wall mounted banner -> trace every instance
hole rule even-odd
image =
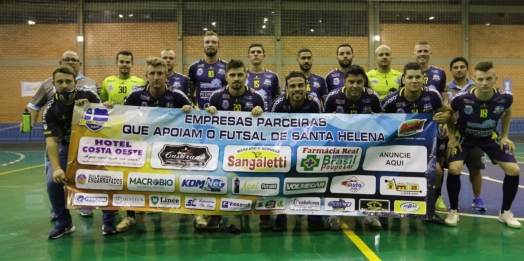
[[[437,123],[431,120],[433,114],[384,114],[362,115],[322,114],[288,114],[266,113],[256,117],[244,112],[219,112],[214,116],[204,111],[193,110],[187,115],[176,109],[118,106],[110,110],[96,103],[75,108],[67,169],[67,204],[69,208],[91,208],[123,210],[158,211],[177,213],[241,215],[252,214],[279,214],[344,215],[358,216],[366,214],[427,219],[434,214],[435,155]]]

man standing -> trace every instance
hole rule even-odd
[[[227,63],[217,57],[218,50],[220,46],[218,36],[214,31],[207,31],[204,36],[203,47],[205,55],[205,58],[198,61],[190,65],[188,73],[190,81],[190,97],[196,100],[195,104],[201,109],[207,108],[209,105],[209,99],[212,93],[217,90],[222,88],[227,85],[225,77]]]
[[[307,84],[306,88],[307,92],[322,101],[324,100],[328,93],[326,84],[325,80],[322,76],[312,73],[311,70],[313,62],[312,51],[306,48],[302,48],[304,49],[299,50],[297,54],[297,61],[300,67],[300,71],[306,76],[307,80]]]
[[[398,90],[400,83],[402,75],[401,73],[391,68],[392,55],[391,48],[386,45],[380,45],[375,51],[375,61],[377,66],[376,69],[369,71],[367,74],[370,83],[369,87],[378,93],[381,100],[385,98],[389,94]]]
[[[246,78],[245,65],[241,60],[232,60],[227,64],[226,79],[228,84],[226,87],[213,92],[209,100],[209,106],[205,110],[214,115],[218,110],[229,111],[244,111],[251,112],[252,116],[258,116],[264,112],[264,99],[259,93],[245,85]],[[207,224],[207,230],[216,230],[219,228],[221,221],[221,215],[212,215],[210,220]],[[196,228],[206,228],[199,223],[195,218]]]
[[[264,103],[265,105],[264,110],[269,111],[273,104],[273,100],[280,96],[280,86],[279,79],[276,73],[270,71],[266,69],[262,66],[263,61],[265,57],[265,51],[263,45],[259,43],[253,43],[248,48],[248,57],[251,63],[250,67],[246,70],[247,78],[245,85],[257,91],[264,99]]]
[[[479,147],[474,147],[466,156],[464,160],[469,172],[469,179],[473,189],[474,198],[472,204],[473,208],[478,211],[485,211],[487,210],[481,198],[480,197],[482,185],[482,178],[481,169],[485,169],[485,156],[483,151]],[[456,95],[462,91],[468,92],[467,91],[474,87],[474,82],[467,77],[468,73],[468,61],[462,57],[457,57],[452,60],[450,64],[450,69],[453,77],[452,81],[448,83],[447,87],[448,91],[449,99]],[[455,115],[457,121],[459,115]],[[444,211],[447,209],[438,209]]]
[[[354,55],[352,47],[349,44],[345,43],[338,46],[336,55],[337,54],[336,58],[338,62],[340,67],[330,72],[326,75],[326,82],[328,93],[332,91],[344,87],[344,80],[345,70],[350,66],[351,66]]]
[[[187,96],[178,89],[170,90],[166,83],[168,72],[168,67],[163,59],[155,57],[151,57],[146,60],[146,76],[148,84],[147,86],[137,88],[126,98],[124,105],[148,107],[177,108],[181,108],[184,113],[188,113],[192,106],[191,102]],[[127,211],[127,215],[119,224],[116,229],[119,232],[127,231],[130,227],[136,225],[136,211]]]
[[[56,89],[56,94],[47,104],[43,114],[44,135],[46,142],[46,149],[49,159],[51,167],[47,169],[47,190],[49,198],[56,215],[56,227],[48,235],[48,239],[56,239],[75,230],[69,211],[65,206],[66,201],[64,193],[64,186],[67,182],[65,172],[67,165],[68,149],[71,132],[71,123],[73,115],[74,105],[82,106],[86,103],[99,103],[100,101],[96,93],[90,90],[75,88],[76,80],[76,74],[75,70],[68,66],[61,66],[53,71],[53,82]],[[114,234],[116,230],[113,223],[115,214],[113,210],[103,211],[103,234]]]
[[[128,51],[120,51],[116,56],[116,63],[118,70],[118,74],[105,78],[103,82],[100,97],[103,102],[107,101],[111,101],[117,104],[122,104],[127,96],[132,92],[134,88],[144,86],[146,82],[142,79],[131,75],[131,70],[134,64],[133,61],[133,56],[132,52]]]
[[[174,67],[177,65],[177,58],[175,53],[172,49],[166,48],[160,52],[160,56],[165,62],[167,66],[168,71],[167,75],[167,79],[169,90],[174,91],[172,90],[176,89],[180,91],[187,95],[188,95],[189,91],[189,78],[185,75],[176,72]]]
[[[452,118],[448,120],[448,128],[450,132],[448,146],[449,164],[447,182],[447,186],[450,203],[450,211],[444,222],[450,226],[456,226],[459,220],[458,205],[461,186],[460,175],[466,156],[473,147],[479,147],[487,154],[492,161],[501,167],[505,174],[502,188],[503,192],[501,209],[498,221],[512,228],[521,228],[521,223],[514,218],[510,209],[517,192],[519,183],[520,169],[514,156],[515,145],[508,137],[509,128],[511,120],[511,106],[513,102],[512,94],[501,89],[494,88],[497,78],[493,63],[488,60],[477,64],[474,71],[475,87],[466,92],[462,92],[453,97],[450,104],[453,112],[459,112],[459,121],[456,126],[457,132],[455,134],[455,123]],[[494,129],[500,119],[502,127],[501,135],[499,138]]]
[[[31,114],[31,128],[35,125],[41,108],[45,106],[49,100],[52,100],[56,91],[53,80],[53,77],[46,79],[38,89],[35,95],[26,107]],[[82,64],[77,53],[72,51],[65,51],[62,55],[59,65],[67,65],[73,68],[77,72],[76,81],[76,88],[80,89],[84,88],[89,89],[98,94],[100,93],[100,86],[92,79],[80,73],[80,68]],[[92,216],[93,214],[92,210],[88,209],[80,209],[79,212],[82,216]],[[45,172],[52,167],[51,166],[46,153],[45,158]],[[51,221],[56,220],[56,216],[51,206],[50,217]]]

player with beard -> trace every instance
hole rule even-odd
[[[345,43],[338,46],[337,50],[337,54],[336,58],[338,62],[340,67],[330,72],[326,75],[326,83],[328,92],[344,87],[344,79],[345,71],[348,67],[352,65],[352,61],[354,57],[353,49],[349,44]]]
[[[307,79],[306,88],[307,92],[322,101],[324,100],[328,92],[325,80],[322,76],[312,73],[311,70],[313,63],[313,59],[311,50],[305,48],[298,51],[297,56],[297,61],[299,65],[301,72],[305,75]]]
[[[264,99],[259,93],[245,85],[246,78],[245,65],[241,60],[231,60],[227,65],[226,78],[228,85],[224,88],[218,90],[212,93],[209,102],[209,106],[205,109],[214,116],[218,110],[227,111],[242,111],[251,112],[252,116],[258,116],[264,112]],[[222,219],[220,215],[212,215],[210,220],[207,224],[207,230],[217,230],[219,227]]]
[[[255,90],[263,96],[265,104],[265,111],[268,111],[272,106],[274,100],[280,96],[280,86],[279,79],[276,73],[270,71],[266,69],[261,65],[265,57],[265,51],[263,45],[259,43],[253,43],[248,48],[248,58],[250,59],[251,63],[250,67],[246,70],[247,76],[245,85]]]
[[[391,48],[386,45],[380,45],[375,51],[375,61],[377,66],[376,69],[372,70],[367,73],[367,76],[369,80],[369,87],[379,94],[380,99],[382,99],[389,94],[398,90],[402,76],[400,72],[395,70],[391,68],[392,55]]]
[[[176,72],[174,66],[178,65],[177,64],[177,58],[175,53],[172,49],[166,48],[160,52],[160,57],[165,61],[168,70],[167,79],[168,86],[170,91],[172,91],[176,89],[182,92],[187,95],[189,94],[189,78],[185,75]]]
[[[102,90],[101,88],[100,98],[103,102],[107,101],[111,101],[117,104],[123,104],[125,99],[136,87],[140,87],[145,85],[145,81],[142,79],[131,75],[131,70],[134,64],[133,61],[133,54],[129,51],[120,51],[116,56],[116,60],[115,62],[118,68],[118,74],[105,78],[102,84]]]
[[[188,72],[190,89],[190,97],[196,101],[195,104],[201,109],[209,107],[209,99],[212,93],[217,90],[222,88],[228,84],[225,77],[227,63],[216,56],[220,47],[218,36],[214,31],[206,31],[203,42],[203,47],[205,55],[205,58],[198,61],[190,65]]]

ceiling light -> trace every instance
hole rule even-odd
[[[430,18],[429,16],[429,20],[434,20],[435,17],[431,16]]]
[[[406,17],[406,20],[410,20],[410,18],[408,17]]]
[[[34,21],[30,20],[28,22],[29,25],[35,25],[36,23]]]
[[[490,26],[490,23],[487,23],[484,25],[489,26]]]
[[[310,29],[311,32],[314,32],[314,29]]]
[[[212,26],[216,26],[216,22],[212,22],[211,24]]]
[[[319,20],[319,23],[322,23],[322,20]]]
[[[133,14],[129,14],[129,17],[133,17]]]
[[[379,35],[375,35],[374,38],[374,39],[376,42],[380,41],[380,36]]]
[[[263,25],[262,28],[265,29],[266,27],[266,25]]]
[[[77,36],[77,42],[81,43],[82,42],[84,41],[84,37],[82,36]]]
[[[209,29],[207,28],[203,28],[204,31],[207,31]]]
[[[119,14],[119,18],[123,18],[123,15],[121,14]]]

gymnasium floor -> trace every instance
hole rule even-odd
[[[139,225],[124,233],[104,237],[101,232],[101,212],[96,210],[93,218],[81,218],[76,211],[72,211],[73,221],[77,231],[60,239],[51,241],[47,239],[47,234],[55,225],[48,220],[49,204],[45,188],[45,178],[43,172],[43,151],[12,151],[0,151],[0,207],[2,211],[0,218],[0,260],[155,260],[226,260],[230,261],[241,260],[455,260],[521,260],[524,255],[524,229],[511,229],[497,221],[496,216],[501,203],[501,182],[503,174],[498,167],[490,164],[484,172],[482,196],[488,207],[488,212],[484,214],[471,210],[472,194],[467,175],[462,175],[461,214],[459,225],[453,228],[420,221],[391,219],[387,228],[380,231],[374,231],[365,226],[360,218],[343,217],[343,231],[309,231],[306,218],[288,217],[288,231],[281,232],[261,231],[257,216],[250,217],[247,223],[239,218],[231,216],[225,219],[223,227],[232,224],[243,227],[241,234],[233,234],[226,231],[200,232],[194,230],[190,221],[179,222],[179,215],[167,214],[139,215]],[[521,177],[519,191],[512,209],[524,224],[524,179]],[[519,162],[524,162],[524,144],[519,144],[517,156]],[[121,210],[117,222],[126,214]],[[447,194],[444,188],[443,195]]]

